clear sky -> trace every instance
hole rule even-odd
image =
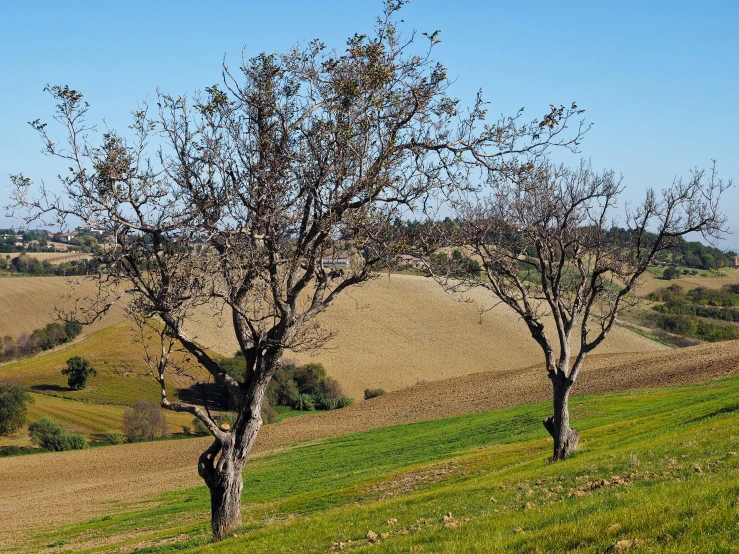
[[[708,166],[715,157],[721,175],[739,181],[739,6],[738,0],[582,2],[524,2],[415,0],[402,11],[404,31],[442,31],[434,55],[456,79],[452,92],[468,104],[482,87],[493,114],[511,114],[524,105],[528,116],[542,115],[549,104],[577,103],[595,125],[582,146],[582,155],[601,168],[612,168],[625,176],[626,199],[637,200],[648,186],[658,188],[670,184],[675,176],[688,176],[691,168]],[[72,1],[0,0],[0,97],[4,106],[0,131],[0,183],[7,182],[7,174],[23,171],[29,178],[50,180],[63,167],[39,154],[41,143],[26,122],[38,118],[49,121],[54,106],[42,89],[45,84],[66,84],[83,92],[92,106],[91,117],[118,128],[124,127],[137,101],[153,94],[158,87],[173,94],[190,93],[219,81],[223,55],[235,66],[244,48],[248,55],[285,50],[298,41],[319,38],[329,46],[342,47],[346,38],[357,32],[369,32],[382,7],[379,0],[222,1]],[[724,207],[734,232],[721,246],[739,248],[739,185],[725,196]],[[8,189],[0,188],[0,204],[4,206]],[[13,224],[0,216],[0,227]]]

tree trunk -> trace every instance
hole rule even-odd
[[[219,435],[208,449],[201,454],[198,465],[198,472],[210,490],[211,502],[211,521],[214,540],[221,540],[231,535],[241,524],[241,495],[243,487],[243,469],[249,454],[253,446],[262,423],[260,409],[267,380],[258,382],[255,388],[244,392],[241,400],[240,414],[231,430]]]
[[[564,375],[560,372],[555,373],[549,374],[553,384],[553,395],[554,415],[550,416],[543,421],[545,427],[552,437],[554,441],[553,456],[553,461],[563,460],[576,450],[580,436],[578,432],[570,428],[569,421],[568,399],[572,385]]]
[[[211,521],[214,540],[221,540],[232,534],[241,524],[241,496],[243,485],[242,471],[231,466],[230,470],[220,474],[218,480],[213,486],[209,485],[211,500]]]

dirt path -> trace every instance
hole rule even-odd
[[[0,547],[6,547],[22,539],[23,534],[39,528],[74,522],[123,510],[162,492],[202,485],[195,471],[196,458],[209,442],[208,438],[117,446],[89,450],[0,459]],[[549,399],[549,383],[539,366],[516,371],[479,373],[431,383],[421,384],[337,411],[294,418],[262,428],[254,456],[264,455],[297,441],[338,435],[397,424],[483,411]],[[608,354],[591,357],[583,370],[576,392],[580,394],[700,382],[739,374],[739,341],[683,349],[637,354]]]

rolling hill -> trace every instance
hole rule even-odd
[[[201,485],[195,466],[197,458],[210,442],[209,437],[160,443],[142,443],[76,452],[44,454],[22,458],[22,464],[12,458],[0,459],[0,514],[9,529],[32,529],[42,525],[60,525],[117,512],[121,504],[129,506],[155,505],[141,503],[152,495]],[[510,407],[537,401],[549,401],[550,394],[546,378],[537,366],[506,375],[499,372],[487,372],[419,385],[335,411],[288,419],[262,428],[253,458],[260,458],[298,446],[310,445],[317,440],[401,424],[407,424]],[[592,356],[575,390],[576,395],[658,386],[701,383],[707,380],[739,375],[739,341],[735,341],[641,355],[618,355]],[[582,429],[582,417],[599,413],[584,408],[576,396],[571,402],[574,428]],[[541,420],[550,410],[546,402],[537,408],[533,417],[542,434]],[[206,517],[201,512],[194,517]]]
[[[363,286],[340,295],[334,305],[318,317],[321,325],[338,333],[325,349],[314,356],[307,353],[289,353],[285,355],[301,363],[317,361],[325,366],[329,374],[341,383],[345,392],[355,398],[362,398],[364,388],[400,389],[425,381],[433,381],[485,371],[507,371],[520,369],[539,363],[543,364],[541,350],[531,338],[525,325],[512,310],[501,304],[479,316],[478,305],[487,308],[494,304],[492,297],[479,289],[468,294],[470,302],[455,302],[431,280],[409,275],[380,276]],[[232,355],[239,347],[229,325],[217,325],[218,316],[204,308],[191,323],[188,331],[202,344],[225,355]],[[626,329],[616,327],[598,349],[599,353],[650,352],[662,350],[666,347]]]

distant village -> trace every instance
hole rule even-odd
[[[11,229],[0,229],[0,252],[6,253],[21,252],[62,252],[75,251],[90,252],[106,238],[102,230],[92,227],[84,227],[68,232],[55,232],[44,230],[30,230],[18,231]]]

